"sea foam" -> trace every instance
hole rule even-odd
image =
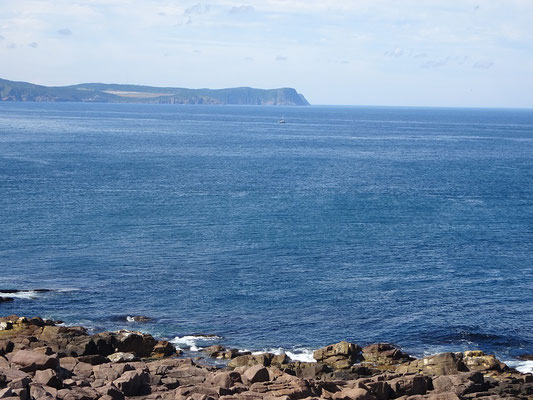
[[[203,347],[201,347],[202,342],[210,342],[222,339],[218,336],[192,335],[186,335],[181,337],[177,336],[169,342],[174,344],[178,349],[183,350],[187,350],[196,352],[202,350]]]

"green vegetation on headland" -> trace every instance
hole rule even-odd
[[[121,103],[186,104],[223,104],[246,105],[269,105],[302,106],[309,105],[306,99],[293,88],[283,88],[266,90],[244,87],[221,89],[194,89],[132,85],[89,83],[69,86],[53,87],[37,85],[25,82],[17,82],[0,79],[0,101],[64,102],[98,102]]]

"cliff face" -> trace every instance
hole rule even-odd
[[[0,79],[0,101],[73,102],[100,102],[123,103],[193,104],[225,104],[248,105],[283,105],[298,106],[309,105],[306,99],[293,88],[285,88],[265,90],[245,87],[222,89],[191,89],[181,88],[91,83],[60,87],[51,87],[22,82],[16,82]]]

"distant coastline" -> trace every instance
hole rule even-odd
[[[23,102],[79,102],[134,103],[169,104],[214,104],[292,106],[305,106],[310,105],[304,96],[292,88],[262,89],[243,87],[220,89],[194,89],[167,87],[158,87],[134,85],[91,83],[55,87],[38,85],[26,82],[18,82],[0,79],[0,101]]]

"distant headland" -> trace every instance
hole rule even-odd
[[[310,104],[305,97],[292,88],[281,88],[268,90],[245,87],[218,89],[195,89],[133,85],[93,83],[87,83],[68,86],[45,86],[24,82],[18,82],[0,79],[0,101],[60,102],[92,102],[125,103],[181,104],[209,104],[258,105],[305,106]]]

